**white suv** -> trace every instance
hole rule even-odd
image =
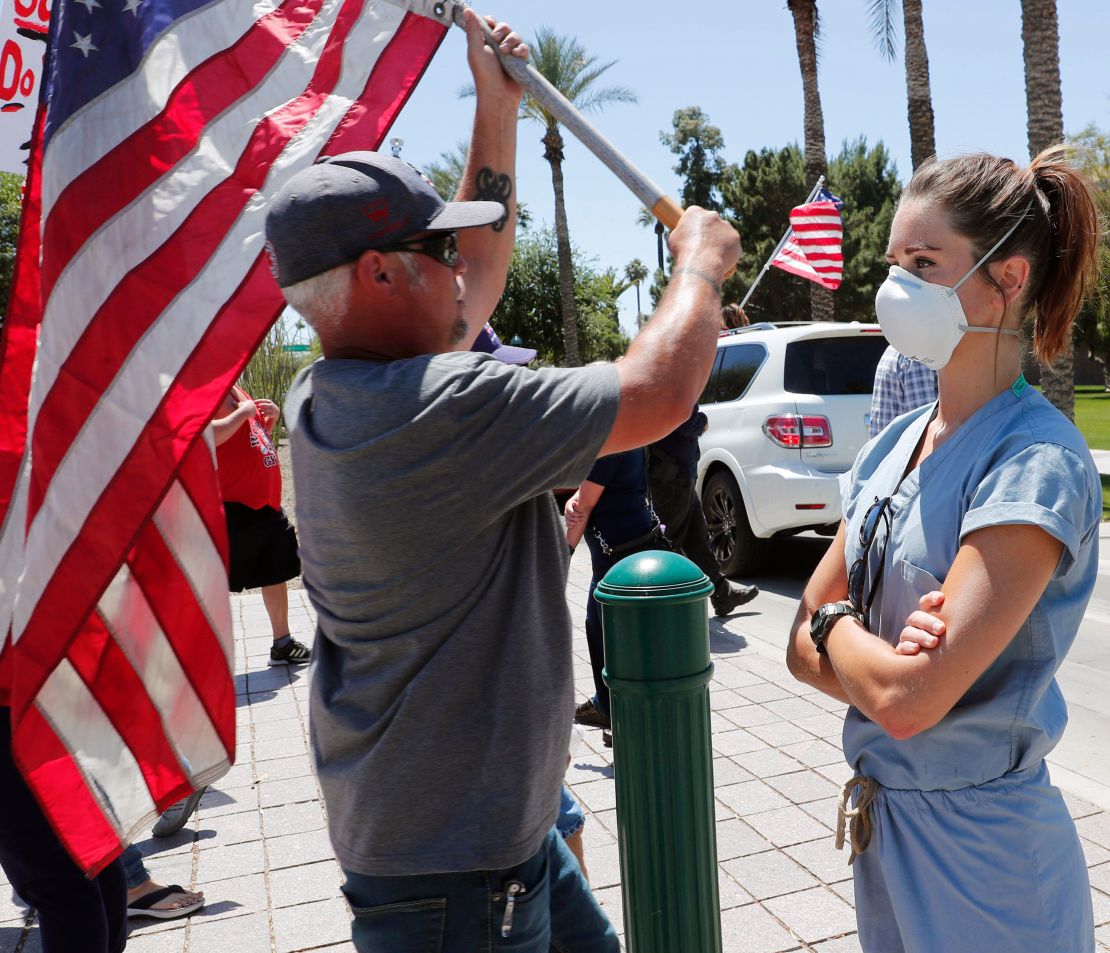
[[[759,565],[765,541],[776,535],[812,530],[832,535],[841,517],[838,475],[849,469],[866,441],[875,368],[887,344],[878,325],[853,323],[763,323],[720,334],[712,373],[700,402],[709,424],[700,442],[698,486],[713,548],[726,575],[748,574]]]

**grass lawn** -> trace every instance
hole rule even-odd
[[[1092,385],[1076,387],[1075,396],[1075,410],[1076,424],[1092,449],[1110,449],[1110,394],[1101,387]]]
[[[1094,385],[1076,387],[1075,396],[1075,412],[1076,424],[1091,448],[1110,450],[1110,395],[1103,387]],[[1110,520],[1110,476],[1102,476],[1103,503],[1102,520]]]

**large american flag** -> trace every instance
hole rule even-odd
[[[843,230],[840,212],[843,202],[823,187],[813,201],[796,207],[790,212],[791,234],[771,263],[775,267],[816,282],[831,290],[836,290],[841,282],[843,270],[842,242]]]
[[[0,690],[10,684],[14,757],[68,849],[85,872],[99,871],[166,806],[225,772],[234,757],[234,696],[225,530],[206,424],[284,305],[262,249],[266,197],[317,156],[377,147],[437,48],[451,7],[425,0],[57,0],[53,10],[43,98],[33,143],[13,292],[0,343],[0,634]]]

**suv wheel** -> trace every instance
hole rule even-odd
[[[711,547],[725,576],[750,574],[757,566],[763,543],[752,533],[738,486],[729,472],[719,471],[707,477],[702,490],[702,506],[710,538]]]

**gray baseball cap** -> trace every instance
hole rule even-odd
[[[427,179],[405,161],[374,152],[362,151],[327,157],[291,177],[270,202],[265,224],[266,246],[274,276],[283,288],[357,259],[364,251],[400,242],[420,233],[447,231],[490,224],[504,217],[505,207],[496,201],[444,202]]]

